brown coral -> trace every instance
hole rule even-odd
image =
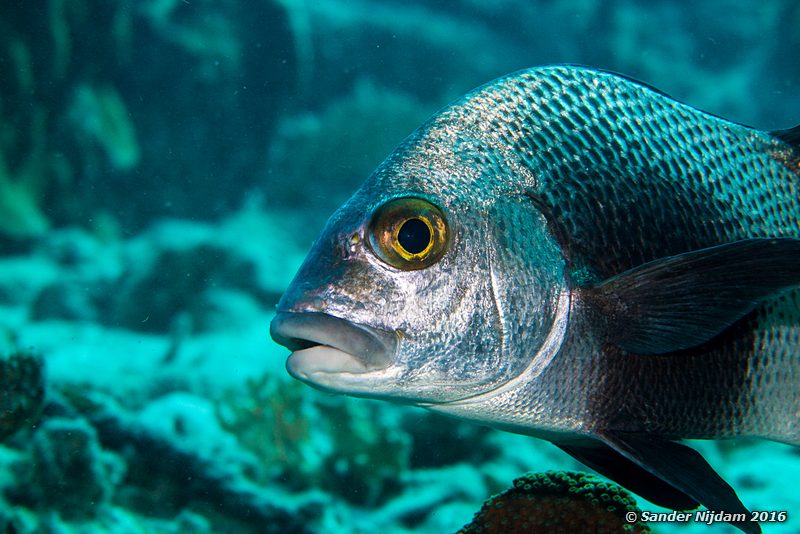
[[[651,532],[646,523],[626,521],[626,513],[633,512],[640,518],[640,512],[632,496],[619,486],[601,480],[588,474],[572,472],[546,472],[528,474],[515,480],[513,487],[487,500],[472,522],[461,529],[458,534],[491,534],[495,533],[512,534],[561,533],[590,532],[600,534],[616,534],[621,532],[638,533]]]

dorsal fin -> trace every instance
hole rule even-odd
[[[769,132],[772,136],[782,140],[797,149],[800,149],[800,125],[799,125],[792,128],[780,130],[776,130]]]
[[[671,100],[677,100],[663,90],[632,76],[608,69],[592,67],[580,64],[566,63],[561,65],[568,67],[575,68],[609,74],[616,77],[624,79],[632,83],[643,87],[655,93],[657,93]]]

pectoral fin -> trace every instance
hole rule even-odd
[[[792,128],[783,130],[777,130],[770,132],[773,136],[778,138],[791,145],[797,149],[800,149],[800,125],[799,125]]]
[[[749,519],[751,514],[739,499],[732,487],[722,479],[697,451],[675,442],[641,435],[615,435],[602,433],[597,436],[599,441],[577,444],[556,444],[561,448],[580,461],[652,502],[661,506],[677,510],[688,510],[702,505],[712,511],[722,511],[733,514],[742,514]],[[759,523],[744,521],[731,523],[747,534],[758,534],[762,532]]]
[[[750,239],[655,260],[612,277],[595,286],[581,290],[581,295],[601,324],[608,341],[629,352],[641,354],[660,354],[689,348],[710,341],[733,323],[753,310],[761,300],[788,288],[800,285],[800,239],[778,238],[774,239]]]

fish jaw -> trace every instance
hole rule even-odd
[[[286,363],[287,370],[291,376],[319,389],[330,392],[373,397],[381,397],[379,384],[384,384],[398,370],[393,368],[398,340],[396,333],[352,322],[321,312],[279,312],[271,322],[270,333],[274,340],[292,351]]]

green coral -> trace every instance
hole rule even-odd
[[[633,497],[625,490],[617,485],[585,473],[552,471],[542,473],[530,473],[514,480],[513,487],[487,500],[472,522],[460,530],[458,534],[519,534],[593,532],[599,534],[614,534],[622,532],[641,534],[651,531],[645,522],[631,521],[625,515],[632,512],[641,518],[641,513]]]

